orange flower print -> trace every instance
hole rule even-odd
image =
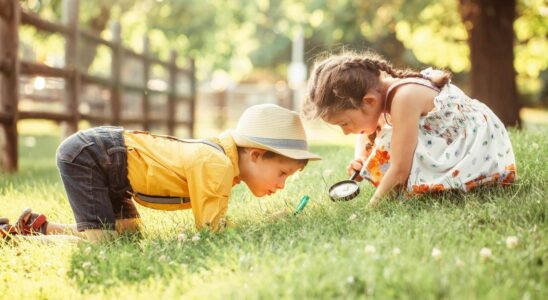
[[[383,175],[381,168],[389,163],[390,156],[388,151],[384,150],[384,146],[382,146],[374,152],[373,156],[369,161],[366,168],[369,172],[371,176],[371,181],[375,187],[379,185],[382,179]]]
[[[457,177],[459,175],[460,171],[458,170],[454,170],[452,173],[452,177]]]
[[[435,184],[431,186],[430,190],[433,192],[437,192],[445,190],[444,185],[442,184]]]
[[[516,170],[515,164],[511,164],[505,167],[505,170],[510,171],[511,171],[515,172]]]
[[[504,178],[501,183],[501,184],[506,185],[508,185],[514,182],[515,177],[515,173],[514,171],[510,171]]]
[[[413,193],[418,194],[423,194],[428,192],[429,190],[429,186],[426,184],[422,184],[418,185],[412,185],[412,187]]]
[[[468,191],[477,187],[477,183],[476,182],[472,180],[473,181],[469,181],[465,183],[466,189]]]

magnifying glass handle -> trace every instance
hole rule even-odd
[[[351,177],[350,176],[349,180],[353,180],[358,176],[359,172],[359,170],[355,170]]]

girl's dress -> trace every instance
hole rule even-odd
[[[449,83],[439,90],[428,80],[416,78],[408,78],[397,81],[388,88],[387,95],[396,87],[406,84],[418,84],[429,87],[439,92],[434,101],[434,109],[420,118],[419,125],[418,141],[413,158],[412,167],[406,186],[407,191],[413,194],[420,194],[428,192],[454,189],[467,191],[477,186],[488,183],[493,183],[506,185],[512,183],[516,176],[515,158],[508,134],[504,126],[495,114],[485,105],[479,101],[468,97],[457,87]],[[360,175],[377,186],[390,165],[390,147],[392,132],[392,127],[385,123],[378,133],[371,153],[364,163]],[[430,68],[420,72],[428,77],[439,71]]]

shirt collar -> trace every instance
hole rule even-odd
[[[234,180],[233,184],[239,184],[239,176],[240,172],[238,162],[239,162],[238,151],[236,144],[232,137],[229,133],[225,132],[216,137],[217,143],[224,149],[227,156],[230,160],[232,164],[234,173]]]

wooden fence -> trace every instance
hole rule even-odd
[[[149,54],[148,49],[148,40],[145,35],[143,53],[137,53],[122,46],[120,35],[121,29],[119,24],[114,24],[112,31],[113,39],[109,41],[101,38],[97,33],[79,27],[79,0],[63,0],[63,20],[62,24],[44,20],[34,14],[21,10],[18,0],[0,0],[0,103],[2,107],[0,111],[0,123],[4,132],[4,146],[0,145],[1,153],[0,161],[4,170],[10,172],[16,171],[18,166],[18,145],[17,121],[23,119],[43,119],[57,121],[63,125],[65,135],[77,132],[79,120],[87,120],[91,122],[116,125],[124,125],[141,124],[144,130],[149,130],[152,124],[166,124],[169,134],[174,135],[176,126],[186,126],[192,137],[194,130],[194,117],[196,93],[196,85],[194,61],[189,59],[189,67],[185,69],[177,67],[175,51],[171,51],[170,61],[163,61]],[[65,68],[58,68],[22,60],[18,56],[19,44],[18,32],[20,24],[32,26],[41,31],[62,34],[66,40],[65,49]],[[22,75],[65,79],[65,112],[26,111],[18,109],[19,97],[19,80]],[[111,60],[110,79],[88,74],[78,68],[79,58],[78,47],[82,39],[95,44],[107,46],[111,51]],[[110,116],[96,115],[79,112],[79,97],[82,87],[87,84],[97,85],[110,90]],[[122,81],[121,72],[125,56],[141,61],[143,65],[142,85],[129,84]],[[137,118],[125,118],[121,112],[122,96],[125,91],[141,94],[142,115]],[[158,65],[169,71],[168,90],[155,90],[148,87],[151,65]],[[152,94],[161,94],[167,97],[166,117],[154,118],[150,115],[150,101],[148,97]],[[177,92],[178,74],[184,74],[191,91],[184,96]],[[186,121],[176,119],[177,104],[182,101],[188,102],[188,117]]]

